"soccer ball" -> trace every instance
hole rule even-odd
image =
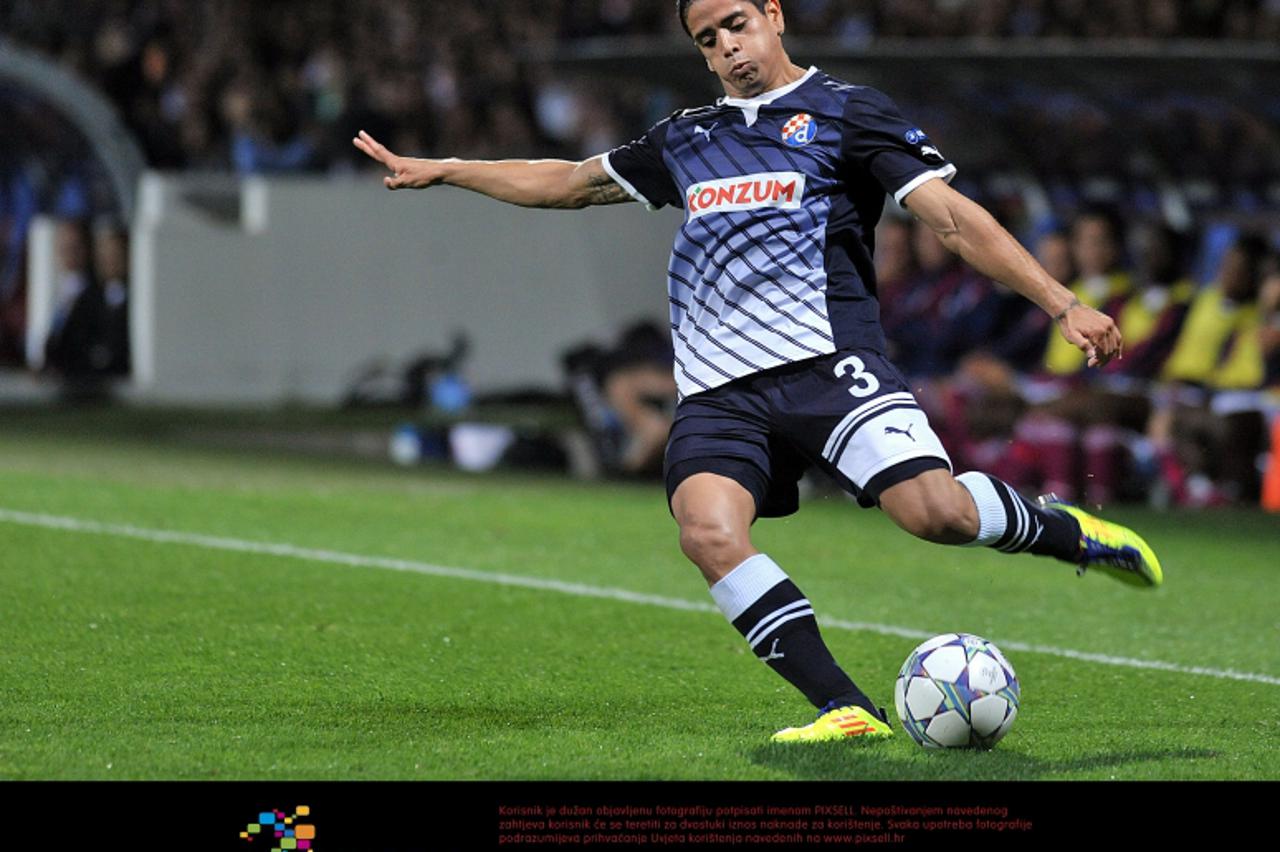
[[[992,748],[1010,729],[1017,715],[1020,697],[1020,686],[1013,668],[995,645],[978,636],[962,633],[937,635],[920,645],[906,658],[895,684],[895,702],[898,715],[905,730],[919,744],[927,748]]]

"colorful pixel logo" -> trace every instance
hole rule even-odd
[[[281,810],[264,811],[258,814],[257,821],[248,824],[245,830],[240,832],[240,837],[252,843],[260,836],[274,837],[274,845],[270,847],[270,852],[282,852],[286,850],[314,850],[313,841],[316,834],[316,826],[310,822],[298,823],[299,817],[310,817],[310,806],[301,805],[296,808],[294,813],[287,815]]]

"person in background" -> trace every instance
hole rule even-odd
[[[1084,496],[1080,483],[1082,471],[1078,462],[1083,430],[1089,426],[1082,398],[1087,380],[1085,359],[1055,336],[1050,336],[1039,371],[1021,384],[1022,395],[1031,408],[1019,421],[1015,429],[1016,440],[1027,448],[1026,456],[1034,460],[1041,490],[1055,494],[1063,500],[1074,501]],[[1070,230],[1070,250],[1078,275],[1069,289],[1080,302],[1112,316],[1118,315],[1132,289],[1132,277],[1123,264],[1122,225],[1114,211],[1102,208],[1087,208],[1077,215]]]
[[[1245,233],[1224,255],[1216,280],[1195,297],[1173,350],[1160,372],[1161,384],[1148,433],[1161,457],[1162,474],[1173,503],[1199,505],[1253,499],[1257,490],[1255,459],[1261,438],[1256,400],[1266,375],[1260,330],[1259,289],[1268,267],[1268,243],[1261,234]]]
[[[1260,333],[1260,346],[1264,357],[1265,389],[1263,397],[1264,411],[1269,421],[1269,446],[1263,479],[1261,500],[1263,509],[1273,512],[1280,512],[1280,264],[1273,256],[1273,263],[1260,288],[1259,299],[1259,308],[1261,316]]]
[[[111,375],[127,375],[130,370],[130,359],[128,317],[128,244],[126,232],[115,219],[105,218],[96,222],[93,232],[93,258],[103,302],[101,321],[92,358],[96,370]]]
[[[1067,415],[1079,428],[1085,480],[1082,487],[1088,503],[1105,504],[1114,499],[1137,460],[1149,479],[1157,456],[1153,442],[1143,438],[1153,411],[1150,389],[1173,348],[1197,287],[1188,275],[1189,261],[1185,247],[1195,243],[1195,235],[1187,235],[1162,224],[1146,224],[1134,229],[1136,263],[1132,290],[1115,315],[1126,342],[1125,356],[1106,365],[1092,381],[1071,396],[1073,408]]]
[[[637,321],[623,330],[615,346],[607,349],[590,342],[574,347],[562,357],[572,395],[593,442],[600,466],[609,473],[626,476],[647,476],[661,473],[664,450],[671,425],[677,392],[673,371],[673,352],[669,337],[659,325],[649,321]]]
[[[88,224],[82,220],[67,219],[57,223],[55,234],[57,274],[54,312],[45,344],[45,368],[70,380],[79,380],[90,376],[95,372],[94,349],[104,310],[102,294],[94,273]]]
[[[1114,316],[1132,290],[1132,277],[1124,265],[1122,221],[1114,211],[1104,208],[1089,208],[1080,213],[1073,222],[1070,234],[1070,249],[1077,275],[1070,287],[1072,293],[1084,304]],[[1043,370],[1053,379],[1059,380],[1058,391],[1063,390],[1062,383],[1073,383],[1082,378],[1085,365],[1084,354],[1055,335],[1050,337],[1044,355]]]
[[[639,323],[629,328],[610,357],[603,384],[606,398],[620,419],[626,435],[619,460],[622,471],[633,475],[660,474],[668,434],[671,427],[677,393],[673,370],[673,353],[668,335],[654,323]]]

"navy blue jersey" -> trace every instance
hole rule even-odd
[[[678,390],[684,397],[769,368],[855,347],[884,352],[872,260],[874,233],[888,192],[898,201],[931,177],[949,179],[956,172],[922,131],[902,117],[890,98],[871,88],[847,84],[811,67],[800,80],[750,99],[721,98],[712,106],[680,111],[604,157],[605,171],[637,200],[656,209],[668,204],[685,210],[685,220],[677,235],[667,272]]]

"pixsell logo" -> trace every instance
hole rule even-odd
[[[775,172],[714,180],[695,184],[686,191],[686,209],[689,219],[694,219],[706,214],[756,209],[770,207],[782,209],[799,209],[802,205],[805,182],[805,175],[795,172]]]
[[[316,827],[310,816],[310,806],[298,805],[291,814],[277,809],[259,812],[255,822],[248,823],[245,829],[240,832],[240,838],[258,847],[267,849],[271,852],[287,852],[287,850],[310,850],[316,852],[313,844],[316,834]],[[258,843],[259,837],[267,837],[266,841]]]

